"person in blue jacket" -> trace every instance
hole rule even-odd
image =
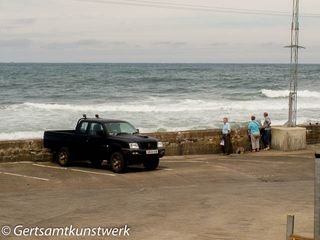
[[[251,120],[248,125],[248,128],[251,140],[252,150],[254,152],[259,152],[260,148],[259,142],[260,140],[260,125],[258,121],[257,123],[255,116],[251,116]]]

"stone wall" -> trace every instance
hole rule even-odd
[[[307,144],[313,144],[320,143],[320,125],[318,123],[316,124],[303,126],[306,127],[307,131]]]
[[[43,142],[40,138],[35,140],[27,140],[5,141],[0,141],[0,162],[5,162],[26,161],[50,161],[52,158],[51,154],[45,149],[43,147]]]
[[[222,153],[220,143],[222,137],[221,130],[217,129],[211,129],[209,130],[197,130],[174,132],[168,132],[150,133],[146,135],[155,137],[161,140],[165,144],[166,148],[166,155],[181,155],[204,154],[209,154]],[[242,128],[232,131],[231,138],[234,153],[241,148],[243,150],[250,150],[250,144],[246,129]]]
[[[157,138],[165,143],[166,151],[166,156],[175,155],[206,154],[212,154],[221,153],[220,140],[221,142],[221,130],[217,129],[210,129],[206,130],[197,130],[174,132],[159,132],[146,134]],[[51,154],[43,147],[42,140],[37,139],[35,140],[2,141],[0,141],[0,162],[17,161],[50,161],[52,158]],[[243,128],[232,130],[232,143],[234,152],[245,150],[246,151],[250,150],[250,144],[246,128]],[[303,126],[307,128],[307,143],[310,144],[320,143],[320,126],[319,124]]]

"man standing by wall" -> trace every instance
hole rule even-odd
[[[271,121],[270,117],[269,117],[267,112],[264,112],[264,122],[262,128],[264,130],[263,132],[262,139],[265,147],[264,150],[269,150],[271,145]]]
[[[222,137],[224,145],[223,146],[223,150],[224,154],[228,155],[232,153],[232,148],[230,136],[231,132],[231,128],[229,123],[228,122],[228,118],[226,117],[223,118],[222,136]]]

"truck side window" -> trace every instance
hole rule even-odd
[[[80,126],[79,131],[80,133],[85,134],[88,126],[88,122],[82,122]]]
[[[120,125],[119,123],[106,123],[105,125],[109,134],[112,135],[116,135],[121,132]]]
[[[92,135],[98,135],[97,132],[102,131],[103,131],[103,128],[101,124],[99,123],[91,123],[90,127],[89,128],[89,133],[87,134]]]

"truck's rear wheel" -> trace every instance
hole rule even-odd
[[[151,158],[153,159],[148,159],[143,162],[144,167],[148,170],[154,170],[158,167],[159,163],[159,158]]]
[[[110,162],[111,168],[113,172],[118,173],[120,173],[124,171],[126,166],[125,165],[125,161],[122,153],[120,152],[115,152],[111,155]]]
[[[57,159],[59,164],[62,166],[67,166],[70,162],[70,153],[68,148],[61,148],[58,153]]]

